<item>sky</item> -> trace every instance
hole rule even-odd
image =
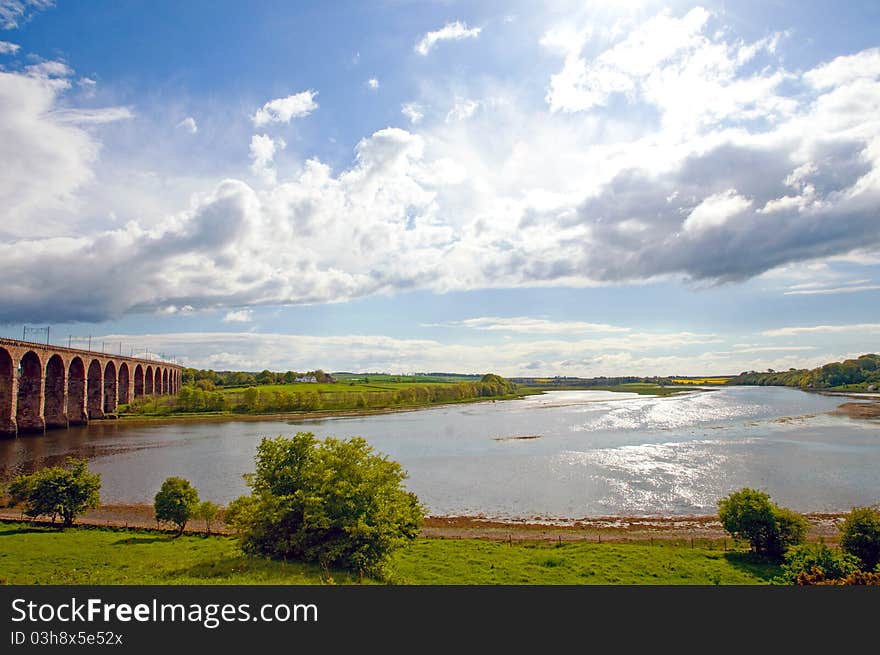
[[[52,342],[161,355],[200,369],[498,373],[511,376],[696,375],[811,366],[880,350],[880,5],[875,2],[418,2],[301,2],[0,0],[0,335],[21,338],[25,327],[49,327]]]

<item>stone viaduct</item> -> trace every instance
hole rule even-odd
[[[0,436],[13,436],[27,432],[42,432],[47,429],[87,424],[89,420],[115,415],[118,404],[131,402],[135,398],[145,395],[176,394],[181,384],[182,366],[175,364],[17,340],[0,338]]]

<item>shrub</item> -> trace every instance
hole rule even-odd
[[[86,460],[69,457],[67,461],[67,468],[61,467],[44,468],[30,475],[20,475],[9,484],[9,493],[13,503],[25,502],[25,514],[32,517],[49,516],[53,524],[59,516],[62,520],[62,527],[71,527],[77,516],[87,509],[98,507],[99,501],[99,492],[101,485],[100,475],[89,471]]]
[[[781,557],[788,547],[803,542],[806,535],[808,525],[803,516],[785,508],[780,508],[770,502],[769,494],[759,491],[745,488],[719,501],[719,517],[725,530],[734,537],[748,541],[753,552],[773,557]]]
[[[857,572],[859,568],[859,560],[855,557],[839,550],[829,548],[826,544],[818,544],[800,545],[793,548],[786,554],[781,576],[776,581],[791,584],[806,585],[824,583],[828,581],[843,579],[852,574]]]
[[[187,522],[193,515],[198,505],[199,501],[197,490],[192,486],[188,480],[178,477],[169,477],[165,481],[154,499],[155,514],[157,522],[171,522],[177,527],[177,536],[183,533]]]
[[[380,574],[389,554],[396,548],[417,536],[425,511],[415,495],[400,486],[406,475],[399,464],[375,453],[364,439],[357,437],[347,440],[326,439],[318,442],[313,434],[301,432],[290,438],[263,439],[256,454],[256,473],[246,477],[253,493],[232,503],[227,513],[227,522],[238,531],[245,552],[281,558],[293,558],[319,562],[326,572],[332,564],[356,570],[360,574]]]
[[[210,534],[211,524],[218,516],[220,509],[218,505],[210,501],[203,501],[197,505],[193,514],[193,518],[204,520],[206,525],[205,530],[206,534]]]
[[[874,571],[880,561],[880,512],[870,507],[859,507],[851,510],[844,522],[840,527],[841,535],[840,545],[842,550],[856,557],[860,560],[862,571],[869,572]]]

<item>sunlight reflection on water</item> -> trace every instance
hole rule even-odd
[[[308,430],[320,437],[363,436],[379,451],[400,462],[409,473],[407,484],[436,514],[478,514],[502,518],[575,517],[617,514],[686,514],[715,512],[717,499],[742,485],[766,489],[778,503],[803,511],[831,511],[880,502],[880,423],[853,420],[826,414],[844,400],[790,389],[737,387],[661,398],[587,391],[556,392],[515,401],[452,406],[395,414],[318,420],[172,424],[143,426],[97,425],[0,442],[0,473],[3,477],[47,463],[56,463],[69,453],[87,457],[103,478],[102,498],[107,502],[149,502],[165,477],[178,474],[191,480],[204,498],[225,504],[247,490],[240,475],[253,469],[253,455],[261,437]]]

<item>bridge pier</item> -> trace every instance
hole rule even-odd
[[[179,391],[180,366],[169,363],[151,361],[47,344],[41,344],[0,337],[0,437],[32,432],[42,433],[48,428],[65,428],[71,425],[86,425],[90,420],[114,416],[120,404],[127,404],[144,394],[165,395]]]

